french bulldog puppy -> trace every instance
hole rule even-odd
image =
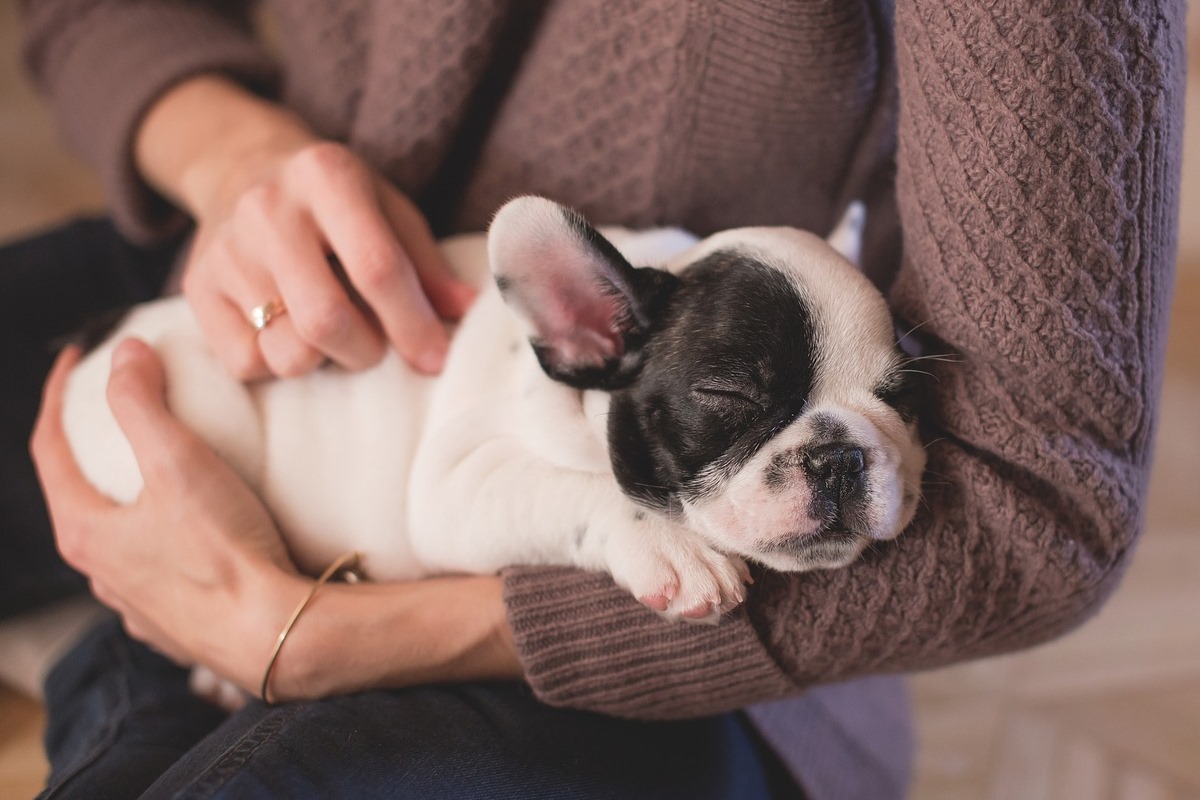
[[[441,376],[415,374],[394,352],[363,373],[327,367],[300,378],[244,384],[230,377],[210,354],[185,301],[177,297],[139,307],[72,375],[64,410],[67,435],[86,477],[113,499],[130,503],[142,486],[137,464],[104,399],[114,343],[133,335],[151,344],[165,361],[170,408],[214,447],[260,495],[278,522],[299,568],[314,574],[340,554],[357,549],[368,577],[383,581],[450,573],[492,573],[509,564],[557,564],[607,572],[644,604],[671,618],[708,622],[743,600],[747,560],[781,571],[846,566],[869,544],[895,538],[914,516],[925,457],[906,396],[905,365],[883,297],[854,266],[864,218],[861,206],[853,205],[830,241],[789,227],[728,230],[700,241],[678,230],[598,232],[576,213],[546,199],[521,196],[500,209],[487,234],[446,239],[443,250],[460,274],[485,289],[458,328]]]

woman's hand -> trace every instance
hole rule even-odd
[[[418,208],[346,147],[315,137],[296,117],[220,78],[203,75],[176,86],[154,105],[140,128],[135,149],[139,166],[150,182],[189,210],[198,225],[182,284],[208,342],[227,369],[242,379],[303,374],[328,359],[352,371],[376,364],[389,342],[414,368],[431,374],[441,370],[449,341],[440,318],[459,319],[474,298],[474,290],[454,278]],[[250,309],[280,298],[286,310],[257,333],[248,321]]]
[[[98,493],[81,474],[62,431],[62,395],[68,373],[79,357],[73,352],[64,353],[49,376],[31,447],[53,522],[59,548],[66,561],[89,577],[96,596],[120,614],[129,632],[182,664],[202,664],[256,695],[274,642],[290,613],[307,593],[313,581],[295,573],[273,521],[250,489],[211,449],[177,421],[165,407],[162,364],[147,346],[131,339],[116,349],[108,392],[110,407],[133,447],[145,484],[135,504],[122,507]],[[457,680],[519,678],[521,673],[497,577],[462,577],[389,584],[327,585],[317,593],[288,637],[272,677],[272,698],[298,699],[369,688]]]
[[[145,485],[134,505],[121,506],[96,491],[83,477],[65,439],[61,423],[62,397],[67,375],[79,357],[74,351],[60,357],[48,379],[31,449],[52,518],[58,547],[65,560],[89,578],[95,596],[120,614],[129,633],[183,664],[202,662],[243,687],[253,686],[266,662],[272,642],[292,603],[306,591],[303,579],[296,575],[274,523],[254,494],[217,455],[166,411],[161,363],[143,343],[128,340],[115,351],[108,394],[113,413],[133,447]]]

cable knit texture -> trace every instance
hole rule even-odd
[[[930,351],[952,354],[955,362],[926,362],[936,397],[925,415],[930,443],[925,504],[902,539],[839,571],[792,575],[761,573],[746,606],[715,627],[666,625],[603,577],[562,569],[513,568],[505,574],[510,617],[531,686],[546,702],[635,717],[678,717],[721,711],[864,675],[923,669],[1042,642],[1080,624],[1114,588],[1141,526],[1159,386],[1178,203],[1184,69],[1183,1],[1127,4],[1116,0],[901,0],[894,12],[884,0],[569,0],[526,3],[501,0],[281,0],[269,4],[281,44],[282,98],[324,135],[351,143],[428,210],[438,231],[480,229],[504,198],[532,190],[572,204],[602,224],[680,224],[701,234],[741,224],[791,224],[824,232],[851,197],[865,197],[871,210],[866,269],[889,293],[896,316]],[[97,164],[123,229],[141,240],[159,235],[171,220],[129,164],[130,140],[140,114],[167,85],[201,69],[225,71],[267,91],[272,67],[226,4],[133,0],[38,0],[29,4],[28,62],[53,100],[70,142]],[[815,796],[882,797],[903,793],[903,768],[880,768],[878,782],[848,776],[835,753],[895,746],[903,727],[832,724],[824,743],[784,739],[761,718],[764,732]],[[824,699],[804,724],[852,715],[853,692],[805,695]]]
[[[145,244],[177,232],[186,219],[144,185],[132,164],[133,139],[139,122],[155,98],[179,81],[202,72],[221,71],[257,89],[269,89],[275,81],[275,64],[251,41],[243,16],[219,14],[213,4],[63,0],[48,3],[24,0],[28,29],[25,44],[26,60],[41,89],[55,99],[54,108],[67,143],[95,166],[108,193],[115,222],[130,239]]]

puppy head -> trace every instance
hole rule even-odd
[[[646,505],[685,515],[691,527],[719,548],[785,571],[847,565],[870,543],[896,537],[915,514],[925,457],[917,435],[908,380],[883,297],[853,266],[818,237],[788,228],[738,229],[717,234],[678,256],[665,270],[633,267],[577,214],[547,200],[526,197],[512,201],[499,211],[489,234],[489,256],[499,286],[507,302],[529,327],[531,343],[547,375],[571,386],[610,392],[609,451],[616,477],[625,492]]]

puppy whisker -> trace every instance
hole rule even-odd
[[[933,322],[934,318],[929,318],[913,326],[899,337],[901,339],[907,338],[921,328]]]
[[[903,374],[924,375],[940,383],[940,378],[936,375],[927,371],[922,370],[900,369],[896,371],[899,374]]]
[[[909,357],[906,363],[914,363],[920,361],[936,361],[948,363],[964,363],[965,359],[953,355],[945,354],[929,354],[927,355]]]

